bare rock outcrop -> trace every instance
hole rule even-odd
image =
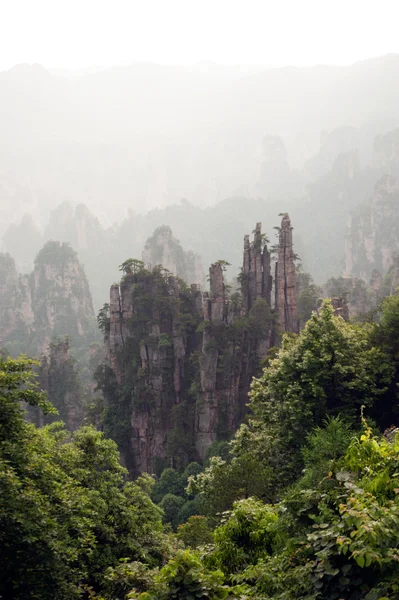
[[[279,320],[279,325],[281,332],[298,332],[298,323],[296,307],[296,284],[295,261],[295,254],[293,249],[292,228],[289,216],[286,212],[282,217],[281,226],[279,232],[278,256],[275,271],[275,305]]]
[[[258,298],[263,298],[271,305],[272,282],[270,253],[267,248],[265,235],[261,233],[261,223],[257,223],[254,232],[254,238],[251,244],[247,234],[244,238],[244,248],[243,265],[241,277],[244,309],[248,312],[255,303]]]
[[[119,443],[126,464],[133,473],[153,472],[159,463],[176,465],[191,458],[190,450],[183,440],[188,437],[193,440],[194,389],[189,357],[200,350],[200,340],[196,332],[202,313],[201,293],[195,285],[187,289],[180,280],[158,266],[149,271],[142,266],[136,270],[126,273],[120,284],[111,286],[108,321],[105,330],[107,380],[103,390],[110,420],[105,419],[105,429]]]

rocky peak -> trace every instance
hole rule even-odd
[[[185,252],[182,247],[179,241],[173,236],[173,232],[169,226],[161,226],[156,229],[151,237],[147,239],[142,255],[142,259],[148,269],[160,264],[167,269],[173,274],[178,276],[188,283],[194,283],[204,287],[204,277],[201,259],[198,255],[191,251]]]
[[[38,254],[35,260],[34,269],[30,275],[22,276],[17,273],[13,259],[8,255],[2,255],[0,259],[0,285],[2,293],[0,299],[0,334],[4,344],[12,354],[27,352],[34,355],[47,352],[51,341],[55,337],[69,335],[73,346],[83,346],[88,337],[94,336],[94,313],[89,286],[82,267],[79,262],[76,254],[69,245],[56,242],[48,242]]]
[[[95,316],[88,282],[82,266],[79,261],[76,253],[67,243],[51,242],[46,244],[36,257],[34,269],[31,278],[32,299],[36,329],[48,334],[44,344],[47,344],[51,336],[68,334],[72,340],[84,336]]]
[[[298,332],[298,322],[296,308],[296,286],[295,255],[293,249],[292,227],[289,216],[286,212],[282,218],[281,225],[279,232],[279,239],[277,261],[275,269],[275,306],[279,321],[279,327],[282,332]]]
[[[242,286],[243,302],[245,310],[249,311],[255,303],[258,298],[264,298],[270,306],[271,302],[272,281],[270,261],[270,253],[267,248],[265,235],[261,232],[262,224],[257,222],[254,232],[254,238],[251,244],[249,240],[249,235],[244,236],[244,246],[243,265],[241,277]]]
[[[209,269],[209,279],[210,293],[204,293],[203,297],[204,299],[204,319],[207,321],[218,321],[220,322],[226,319],[226,303],[225,288],[223,272],[223,268],[221,263],[214,263]]]

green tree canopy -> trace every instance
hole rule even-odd
[[[163,549],[161,511],[151,501],[146,488],[147,481],[127,482],[127,471],[120,465],[117,445],[89,426],[71,434],[58,423],[39,429],[25,421],[21,402],[42,406],[47,411],[52,410],[44,396],[35,385],[31,361],[22,358],[17,360],[0,360],[0,497],[1,501],[0,524],[0,596],[13,599],[68,600],[81,597],[84,586],[94,586],[101,590],[105,570],[126,557],[154,565],[161,559]]]

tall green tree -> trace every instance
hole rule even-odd
[[[254,413],[252,424],[254,453],[258,447],[261,457],[268,453],[270,462],[282,483],[286,483],[297,475],[302,466],[300,450],[313,427],[320,425],[327,416],[340,414],[351,420],[360,418],[360,406],[370,407],[377,404],[387,390],[393,377],[392,365],[386,353],[371,344],[369,326],[352,325],[335,316],[330,301],[325,301],[317,314],[314,313],[299,336],[285,336],[277,356],[264,371],[261,377],[253,380],[250,395],[250,405]]]
[[[86,427],[72,434],[66,431],[60,422],[40,429],[25,421],[21,402],[42,406],[47,412],[53,410],[35,384],[31,361],[22,358],[17,360],[0,360],[0,571],[0,597],[16,599],[67,600],[81,597],[84,589],[91,588],[101,590],[106,569],[117,565],[120,559],[142,560],[145,564],[156,564],[162,558],[163,546],[161,512],[152,502],[149,496],[149,477],[131,483],[127,479],[127,471],[119,464],[119,455],[116,444],[92,428]]]

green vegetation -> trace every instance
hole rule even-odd
[[[204,471],[189,479],[187,491],[196,497],[208,521],[198,521],[206,529],[198,542],[193,534],[192,518],[178,529],[178,535],[200,564],[204,578],[220,571],[224,574],[220,584],[227,598],[245,598],[295,600],[352,598],[368,600],[399,597],[398,558],[399,490],[399,437],[394,430],[386,438],[377,433],[378,427],[395,418],[397,402],[397,374],[399,297],[393,296],[383,303],[378,324],[349,324],[334,315],[330,304],[325,301],[318,314],[314,314],[299,336],[285,336],[282,348],[269,361],[262,376],[252,383],[251,398],[252,416],[248,423],[241,426],[230,444],[228,456],[212,457]],[[174,598],[173,593],[162,591],[161,574],[142,598]],[[194,561],[189,569],[185,559],[187,580],[196,580],[199,563]],[[374,431],[361,415],[362,408],[377,421]],[[180,571],[171,560],[175,586],[181,586]],[[215,528],[211,545],[206,533],[210,523]],[[204,590],[198,588],[190,592],[194,598],[201,598]],[[218,598],[219,589],[204,597]]]
[[[50,600],[80,598],[85,590],[103,588],[106,568],[117,566],[120,559],[127,557],[152,565],[156,565],[162,554],[161,514],[148,497],[148,479],[141,479],[134,483],[126,480],[127,471],[119,464],[119,457],[114,441],[104,439],[102,434],[89,427],[81,429],[71,436],[60,423],[38,429],[25,421],[21,400],[33,406],[41,406],[47,413],[54,410],[34,384],[31,361],[23,358],[16,360],[0,360],[0,494],[1,502],[0,525],[0,562],[1,566],[0,595],[5,598]]]
[[[396,600],[399,596],[399,431],[394,426],[382,433],[386,426],[397,423],[399,360],[399,295],[383,300],[374,322],[348,323],[336,316],[328,300],[313,314],[299,335],[284,335],[281,348],[269,353],[262,374],[253,380],[250,395],[250,416],[230,442],[215,442],[203,465],[193,461],[185,469],[161,468],[155,482],[148,474],[129,482],[126,469],[120,465],[116,444],[94,429],[86,426],[71,434],[59,422],[39,429],[25,421],[21,401],[49,412],[55,411],[33,382],[32,361],[0,359],[0,563],[2,567],[0,595],[20,599],[167,600],[171,599],[288,600]],[[152,293],[133,322],[142,336],[148,335],[155,303],[167,315],[184,308],[184,295],[177,300],[182,304],[165,303],[162,290],[168,276],[157,270],[155,275],[161,298]],[[122,285],[132,286],[140,302],[151,274],[143,270],[125,275]],[[169,333],[156,336],[157,352],[171,352]],[[263,306],[257,306],[245,327],[250,331],[250,319],[265,318]],[[105,423],[121,427],[113,407]],[[114,385],[106,370],[101,373],[103,389]],[[225,339],[225,329],[211,332],[215,338]],[[137,402],[137,387],[127,391]]]
[[[175,394],[173,376],[173,366],[175,358],[174,338],[179,334],[193,345],[201,315],[193,310],[192,292],[183,280],[174,277],[159,264],[151,270],[146,269],[143,262],[130,258],[119,267],[124,273],[121,283],[121,294],[128,298],[134,308],[132,314],[123,324],[128,333],[117,353],[117,363],[124,382],[122,386],[117,384],[114,372],[106,365],[100,364],[95,375],[98,387],[106,399],[106,407],[103,418],[104,432],[116,441],[131,471],[135,470],[134,456],[131,449],[131,412],[146,407],[161,423],[165,423],[173,413],[175,427],[168,432],[168,457],[173,458],[176,464],[185,465],[194,455],[188,422],[193,411],[195,400],[190,391],[196,373],[193,365],[188,365],[182,381],[181,404],[174,407]],[[100,327],[106,335],[109,330],[109,305],[104,305],[97,318]],[[152,361],[150,366],[142,366],[141,351],[144,346],[150,354],[160,357],[157,361]],[[150,381],[155,377],[161,380],[162,402],[156,403],[157,395]]]
[[[48,241],[38,253],[34,262],[37,267],[51,265],[64,269],[70,261],[78,261],[77,253],[73,250],[69,244],[65,242],[63,243],[56,241]]]

